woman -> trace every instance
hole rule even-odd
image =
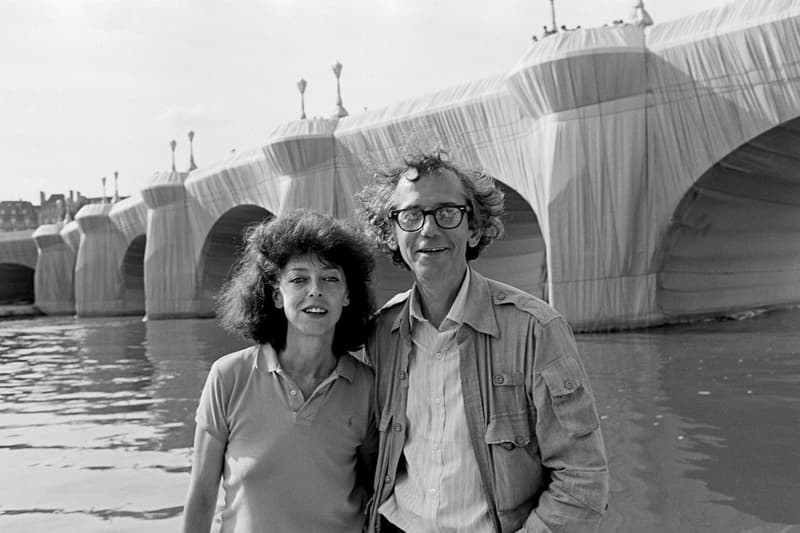
[[[222,326],[255,341],[256,345],[220,358],[212,366],[197,409],[192,475],[185,508],[185,533],[209,532],[216,505],[220,477],[225,490],[221,532],[297,531],[356,532],[363,530],[365,503],[371,491],[377,442],[372,406],[373,372],[348,352],[360,348],[366,336],[372,309],[368,283],[374,263],[366,242],[343,222],[308,210],[297,210],[249,230],[244,254],[220,299]]]

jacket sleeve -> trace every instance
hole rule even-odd
[[[609,484],[606,454],[593,394],[584,368],[578,355],[576,343],[569,327],[563,318],[559,317],[542,324],[538,322],[534,329],[534,362],[529,380],[528,394],[536,409],[536,436],[540,449],[545,486],[538,503],[526,521],[522,532],[595,532],[607,507]]]

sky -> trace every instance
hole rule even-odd
[[[101,177],[107,177],[106,194],[113,194],[113,172],[119,172],[119,195],[132,195],[149,182],[155,172],[171,168],[170,139],[177,140],[176,167],[185,171],[189,160],[188,131],[194,130],[194,157],[200,168],[225,158],[232,149],[245,150],[263,145],[275,126],[300,117],[299,78],[308,80],[305,96],[307,116],[332,116],[336,109],[336,84],[331,65],[342,62],[341,88],[344,107],[353,115],[455,85],[508,72],[552,19],[549,0],[0,0],[0,200],[27,200],[39,205],[39,190],[48,195],[76,190],[89,197],[102,195]],[[557,25],[593,27],[628,18],[636,0],[554,0]],[[729,0],[645,0],[645,6],[656,24],[722,5]]]

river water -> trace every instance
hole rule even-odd
[[[0,323],[0,532],[174,532],[180,529],[183,500],[189,478],[194,408],[210,365],[218,356],[246,345],[221,331],[213,320],[142,321],[136,318],[79,319],[39,318]],[[579,347],[595,391],[608,450],[612,475],[610,508],[599,530],[606,532],[800,532],[800,309],[768,313],[750,318],[612,334],[578,336]]]

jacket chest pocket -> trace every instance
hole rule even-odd
[[[491,375],[491,384],[490,413],[493,419],[497,413],[515,413],[528,410],[528,401],[525,390],[523,373],[503,370],[495,370]]]
[[[588,434],[598,428],[599,421],[592,397],[587,388],[587,379],[582,367],[576,358],[570,356],[566,356],[553,362],[542,370],[542,377],[547,386],[554,412],[559,423],[570,436],[579,437]]]

